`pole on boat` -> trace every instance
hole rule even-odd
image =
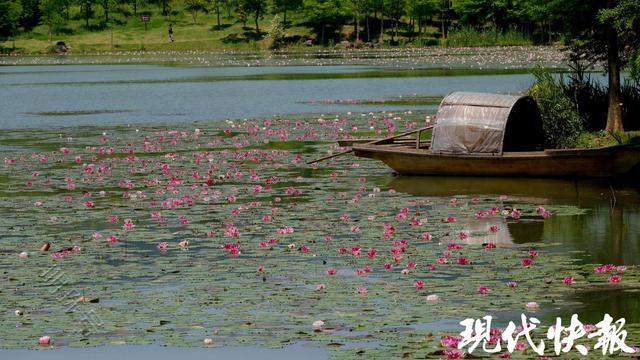
[[[317,159],[310,161],[306,162],[306,164],[313,164],[322,161],[326,160],[340,156],[353,152],[353,149],[351,149],[346,151],[334,154]]]
[[[420,144],[420,137],[422,132],[433,128],[435,126],[431,125],[420,129],[414,130],[393,136],[382,139],[374,139],[366,144],[376,144],[381,143],[385,141],[391,141],[398,138],[406,136],[411,134],[418,133],[416,141],[416,148],[419,148]],[[310,161],[306,162],[306,164],[312,164],[347,154],[353,152],[353,149],[351,149],[346,151],[334,154],[317,159]]]

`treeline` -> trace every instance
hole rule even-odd
[[[584,28],[583,21],[593,21],[592,17],[582,17],[585,7],[601,8],[606,1],[572,0],[567,1],[553,0],[0,0],[0,39],[5,39],[29,32],[39,25],[47,25],[49,33],[70,32],[69,23],[73,21],[90,31],[104,29],[106,25],[118,25],[153,9],[168,18],[181,12],[197,21],[198,14],[210,12],[215,14],[216,24],[220,28],[222,18],[254,27],[256,39],[262,38],[265,34],[260,27],[260,19],[278,14],[284,29],[291,25],[291,19],[295,18],[297,24],[311,28],[316,35],[315,42],[323,44],[344,40],[343,28],[347,25],[354,26],[348,40],[355,42],[381,42],[381,33],[386,35],[384,40],[391,45],[404,41],[427,38],[434,39],[446,39],[452,29],[500,32],[516,32],[536,43],[548,43],[560,40],[573,33],[568,24]]]

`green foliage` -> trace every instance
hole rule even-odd
[[[550,73],[542,70],[537,70],[534,74],[536,81],[528,90],[528,95],[532,96],[537,102],[541,112],[543,123],[543,127],[545,134],[545,148],[571,148],[577,145],[580,134],[584,129],[583,122],[578,113],[574,103],[571,100],[564,92],[562,83],[563,79],[557,80]]]
[[[490,46],[499,45],[503,46],[520,45],[531,45],[531,40],[515,29],[510,29],[502,32],[495,27],[483,30],[477,30],[471,27],[464,27],[450,32],[448,38],[442,41],[444,44],[450,46]]]
[[[561,84],[564,94],[570,98],[574,104],[588,131],[596,131],[604,129],[606,125],[608,112],[608,87],[603,83],[591,78],[591,74],[587,70],[586,65],[581,62],[576,62],[570,65],[572,70],[569,74],[566,82],[561,82]],[[627,130],[636,130],[640,129],[640,83],[633,81],[625,81],[621,87],[620,97],[622,105],[623,116]]]
[[[22,6],[20,1],[16,0],[0,0],[0,39],[7,38],[14,35],[17,31],[18,27],[18,23],[22,12]]]
[[[191,14],[192,19],[194,24],[197,22],[197,18],[198,12],[203,12],[207,11],[204,0],[184,0],[184,9]]]
[[[351,15],[350,10],[346,3],[338,0],[305,0],[305,14],[307,18],[308,24],[314,28],[321,43],[326,44],[331,40],[333,41],[340,40],[339,32],[346,22],[350,19]]]
[[[41,0],[40,4],[41,18],[41,22],[49,27],[49,34],[55,33],[57,27],[63,24],[64,20],[62,14],[60,10],[62,7],[62,0]]]
[[[278,49],[283,45],[284,41],[284,24],[276,13],[271,21],[271,25],[268,31],[268,37],[271,41],[270,46],[273,49]]]
[[[244,12],[248,15],[252,15],[254,20],[256,32],[256,39],[261,37],[259,26],[259,21],[263,16],[266,11],[267,5],[266,0],[240,0],[240,5]]]
[[[638,84],[640,84],[640,49],[636,50],[634,54],[632,55],[632,59],[629,64],[630,71],[630,75],[631,79],[635,81]]]

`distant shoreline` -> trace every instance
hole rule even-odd
[[[430,68],[519,69],[541,66],[548,68],[566,68],[566,57],[563,47],[557,46],[497,46],[475,47],[443,47],[436,46],[414,48],[406,47],[390,48],[340,49],[318,47],[289,49],[273,51],[267,50],[136,50],[92,51],[76,52],[72,49],[67,54],[0,54],[0,65],[56,65],[79,64],[148,64],[210,66],[260,66],[347,65],[375,65]]]

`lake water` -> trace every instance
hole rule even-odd
[[[439,72],[430,72],[392,69],[384,67],[358,66],[226,67],[215,68],[193,67],[175,67],[148,65],[79,65],[75,66],[30,66],[0,67],[0,106],[3,110],[0,120],[0,128],[26,128],[58,126],[130,124],[141,123],[189,123],[194,121],[249,118],[291,114],[436,108],[432,106],[406,106],[317,104],[317,101],[348,99],[380,99],[405,95],[443,96],[455,90],[514,93],[525,90],[532,82],[531,75],[523,74],[455,76],[438,76]],[[373,70],[385,70],[384,77],[377,77]]]
[[[2,156],[13,150],[51,151],[68,145],[88,159],[91,151],[84,144],[98,145],[96,137],[99,128],[120,124],[164,124],[179,130],[194,128],[194,121],[207,121],[212,128],[224,120],[283,115],[354,112],[353,118],[361,112],[410,109],[435,110],[435,105],[340,105],[323,102],[327,100],[358,99],[362,100],[395,98],[399,96],[441,96],[456,90],[516,93],[525,90],[532,80],[528,74],[448,74],[418,70],[365,66],[220,67],[216,68],[141,65],[81,65],[77,66],[32,66],[0,67],[0,107],[4,110],[0,119]],[[489,179],[442,177],[431,178],[395,177],[382,164],[370,162],[361,168],[352,168],[353,177],[367,177],[367,183],[398,191],[400,199],[425,198],[446,204],[454,195],[463,199],[473,196],[493,198],[504,194],[523,203],[582,210],[576,214],[504,222],[495,238],[504,250],[539,246],[579,265],[608,264],[640,265],[640,186],[636,183],[597,181],[573,181],[538,179]],[[20,241],[21,231],[30,231],[34,234],[59,237],[58,230],[70,238],[103,223],[107,213],[88,219],[75,216],[82,210],[62,202],[60,194],[67,192],[31,192],[23,188],[33,170],[54,173],[59,181],[72,170],[54,164],[42,165],[35,160],[24,160],[28,167],[13,174],[7,164],[0,176],[3,186],[2,199],[6,207],[1,213],[6,220],[21,210],[20,216],[1,225],[12,232],[4,241]],[[326,349],[296,344],[283,349],[223,346],[210,349],[151,346],[109,345],[72,350],[61,343],[61,348],[48,351],[18,350],[0,350],[0,358],[37,359],[90,357],[100,359],[114,356],[139,359],[200,358],[206,356],[226,358],[324,358],[329,355]],[[574,307],[546,305],[538,316],[548,325],[557,315],[566,319],[576,311],[585,323],[600,321],[604,313],[626,318],[629,324],[640,325],[640,290],[636,286],[612,287],[599,286],[590,291],[577,291],[571,295]],[[344,178],[341,187],[328,182],[327,173],[351,168],[351,160],[341,159],[318,171],[296,166],[262,169],[269,175],[289,177],[292,184],[314,194],[305,212],[322,214],[330,206],[337,216],[344,206],[325,204],[324,196],[354,186]],[[165,283],[147,283],[130,289],[131,293],[159,292],[151,297],[182,292],[177,278]],[[410,324],[415,330],[456,332],[456,319],[448,315],[436,321]],[[233,306],[211,305],[203,316],[185,311],[184,315],[228,321]],[[189,209],[187,215],[208,225],[211,217],[220,218],[228,216],[228,211],[216,213],[222,205],[200,210]],[[309,144],[274,147],[315,157],[329,145]],[[140,248],[131,247],[129,251],[151,253],[151,259],[158,259],[154,233],[149,232]],[[104,308],[128,309],[127,299],[110,298],[106,293],[99,305]],[[512,308],[503,314],[497,314],[499,324],[516,319],[523,309]],[[57,126],[68,126],[67,133],[78,140],[67,145],[54,131]],[[50,214],[39,213],[31,207],[34,201],[43,199],[51,203]],[[138,212],[138,205],[116,202],[108,210]],[[352,213],[382,213],[387,210],[375,204],[368,208],[353,207]],[[70,223],[38,223],[41,219],[55,213]],[[194,238],[193,253],[210,257],[218,248],[198,249]],[[273,315],[258,306],[250,316],[269,318]],[[292,212],[288,221],[298,222],[304,234],[306,221]],[[140,139],[126,129],[117,129],[124,138],[134,142]],[[188,153],[197,151],[203,143],[180,150]],[[185,237],[193,236],[180,228],[170,228]],[[300,174],[311,181],[296,185]],[[338,275],[350,274],[353,269],[344,267]],[[96,125],[82,130],[71,128],[78,125]],[[518,258],[509,252],[509,260],[518,265]],[[40,128],[33,131],[11,131],[20,128]],[[3,264],[5,271],[14,271],[16,267]],[[89,251],[94,244],[89,241],[82,244]],[[352,342],[358,343],[360,334],[356,330]],[[104,184],[98,184],[90,190],[96,193]],[[152,134],[158,129],[153,125],[146,133]],[[102,264],[102,269],[113,269],[111,264]],[[156,308],[157,316],[169,316]],[[187,161],[187,169],[198,168]],[[175,240],[173,232],[165,238]],[[375,341],[361,346],[376,346]],[[229,280],[218,274],[220,281]],[[311,235],[316,229],[306,229]]]

